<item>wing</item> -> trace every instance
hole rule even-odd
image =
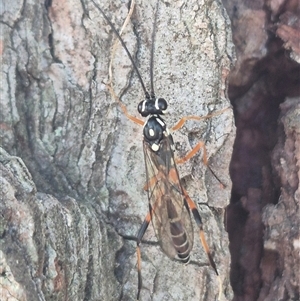
[[[150,211],[152,214],[152,223],[158,240],[164,253],[171,258],[178,258],[184,262],[188,262],[190,252],[193,246],[193,230],[190,216],[190,212],[182,190],[178,173],[174,160],[174,156],[172,148],[173,144],[172,136],[169,135],[163,138],[159,151],[154,152],[144,140],[143,144],[146,168],[147,182],[147,188]]]

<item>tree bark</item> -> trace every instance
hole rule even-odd
[[[105,85],[111,79],[116,94],[127,107],[129,114],[136,115],[136,106],[145,97],[132,65],[122,47],[118,45],[113,56],[112,47],[116,39],[115,34],[92,2],[75,0],[38,2],[30,0],[4,3],[1,12],[2,51],[1,134],[2,149],[0,154],[1,180],[1,300],[135,300],[137,289],[135,242],[124,237],[135,236],[148,210],[147,196],[143,189],[146,180],[142,146],[142,128],[127,119]],[[183,116],[193,115],[202,116],[230,107],[226,94],[226,79],[233,54],[230,25],[222,4],[216,1],[175,1],[170,2],[160,1],[155,41],[154,77],[157,96],[166,98],[169,103],[169,113],[165,118],[170,127]],[[222,300],[230,300],[232,296],[229,280],[230,259],[227,234],[224,228],[224,210],[230,198],[231,185],[228,170],[235,130],[231,109],[201,122],[189,122],[174,135],[177,157],[183,156],[200,140],[205,141],[210,167],[226,186],[220,189],[220,184],[203,163],[201,151],[184,165],[178,166],[184,187],[199,206],[207,239],[223,283]],[[194,247],[190,263],[186,266],[171,260],[160,250],[151,225],[147,231],[142,246],[142,270],[143,286],[140,300],[215,300],[218,293],[218,283],[198,239],[197,229],[195,224]],[[122,35],[148,87],[151,40],[156,1],[137,1],[133,14]],[[127,3],[120,1],[99,1],[99,5],[119,30],[128,14]],[[112,76],[109,78],[109,64],[112,60]]]
[[[300,198],[299,194],[300,118],[300,51],[299,47],[300,27],[299,1],[289,0],[251,1],[223,0],[232,23],[233,40],[236,47],[237,61],[229,77],[229,86],[228,93],[234,109],[237,129],[230,170],[233,185],[231,200],[228,210],[228,227],[231,255],[231,282],[234,293],[234,301],[284,301],[299,300],[299,272],[300,268],[299,247],[300,230],[299,207]]]

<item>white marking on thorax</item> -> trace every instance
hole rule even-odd
[[[160,125],[164,127],[165,125],[165,124],[161,119],[157,118],[156,119],[156,120]]]
[[[153,145],[151,147],[153,151],[158,151],[159,149],[159,145],[155,144],[151,144]]]
[[[152,138],[155,134],[154,130],[153,129],[149,129],[149,133]]]

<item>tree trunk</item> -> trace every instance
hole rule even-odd
[[[1,228],[1,300],[136,300],[137,280],[135,242],[129,237],[135,237],[148,209],[147,194],[143,189],[146,180],[142,144],[142,127],[128,120],[106,84],[111,80],[115,93],[127,107],[129,113],[137,116],[136,106],[145,97],[133,67],[123,48],[118,44],[114,56],[112,51],[116,36],[92,1],[69,0],[65,1],[49,0],[44,3],[31,0],[24,2],[16,0],[4,4],[1,11],[2,52],[1,133]],[[193,115],[202,116],[231,107],[226,95],[226,79],[233,54],[230,25],[222,4],[216,1],[173,1],[169,2],[161,1],[155,30],[154,83],[157,96],[166,98],[169,103],[169,113],[165,118],[170,128],[183,116]],[[197,153],[188,163],[178,166],[183,185],[198,206],[204,223],[204,230],[223,284],[221,300],[231,300],[232,294],[229,282],[230,259],[227,234],[224,228],[224,211],[230,197],[231,185],[228,170],[235,130],[231,109],[200,122],[190,121],[174,134],[176,156],[182,157],[200,140],[205,141],[210,167],[226,188],[221,188],[217,179],[203,163],[202,152]],[[152,225],[147,230],[142,247],[142,283],[141,300],[216,300],[218,293],[218,282],[198,239],[195,222],[194,246],[190,263],[186,266],[170,260],[157,245]],[[149,67],[152,32],[156,1],[138,1],[122,36],[134,58],[147,87],[149,87]],[[99,1],[99,5],[119,30],[128,14],[128,3],[123,1]],[[109,77],[109,65],[112,60],[112,75]]]
[[[289,0],[252,1],[244,0],[223,0],[232,23],[233,39],[236,47],[237,61],[229,77],[229,86],[228,93],[234,109],[237,130],[231,164],[231,175],[233,184],[231,202],[228,208],[228,229],[232,259],[231,266],[231,282],[234,293],[234,301],[299,301],[300,265],[299,251],[300,233],[299,204],[300,200],[299,172],[300,160],[300,52],[299,44],[300,30],[300,12],[299,1]]]

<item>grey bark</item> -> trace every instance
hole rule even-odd
[[[1,300],[135,300],[137,289],[135,243],[121,236],[135,236],[148,210],[147,197],[143,189],[145,178],[142,145],[142,128],[129,121],[124,115],[104,84],[108,79],[108,68],[115,36],[92,2],[75,0],[38,2],[29,0],[25,2],[17,1],[4,1],[1,8],[2,59],[1,126],[1,231]],[[161,1],[156,32],[154,76],[157,96],[168,99],[170,110],[166,120],[170,126],[183,116],[192,115],[203,116],[230,106],[226,93],[226,79],[233,54],[229,21],[222,5],[216,1]],[[230,259],[227,234],[224,228],[224,209],[228,203],[231,189],[228,167],[231,156],[234,131],[232,113],[230,109],[222,114],[201,122],[189,122],[174,136],[178,157],[183,156],[200,140],[205,141],[210,166],[226,186],[223,190],[203,163],[201,152],[186,164],[179,167],[184,186],[199,207],[207,239],[223,282],[223,300],[230,300],[232,296],[229,280]],[[195,242],[190,265],[185,266],[166,257],[155,242],[142,244],[142,268],[143,286],[141,300],[215,300],[218,292],[218,283],[199,242],[195,226]],[[138,1],[133,15],[125,30],[123,37],[135,59],[146,84],[148,84],[150,50],[155,1]],[[116,93],[132,115],[136,115],[136,107],[144,96],[132,66],[123,49],[119,45],[113,61],[113,83]],[[127,3],[116,1],[101,1],[100,5],[119,29],[128,12]],[[151,224],[145,236],[146,241],[156,242]]]

